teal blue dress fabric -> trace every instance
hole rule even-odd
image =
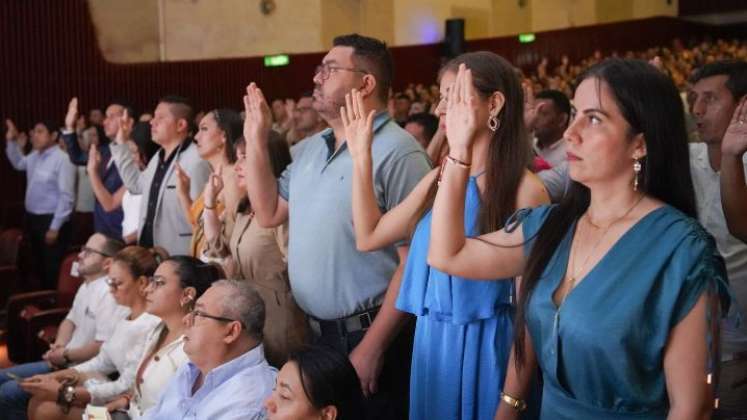
[[[513,280],[477,281],[449,275],[428,266],[427,258],[431,229],[432,212],[428,211],[417,225],[411,243],[402,283],[396,305],[398,309],[415,314],[417,318],[411,373],[410,394],[410,419],[493,419],[503,384],[513,335],[513,312],[512,308]],[[465,232],[467,236],[477,235],[480,200],[475,178],[469,177],[465,202]]]
[[[554,420],[573,419],[666,419],[669,405],[663,368],[663,360],[668,338],[673,327],[688,314],[703,293],[718,293],[722,298],[729,293],[721,286],[726,284],[726,270],[713,240],[694,219],[669,206],[663,206],[646,215],[627,231],[580,283],[570,292],[558,311],[552,297],[565,274],[575,225],[571,227],[547,265],[528,302],[527,311],[527,325],[544,379],[541,418]],[[528,240],[524,251],[528,254],[536,233],[546,218],[551,207],[541,207],[522,214],[524,236]],[[711,348],[712,343],[703,343]]]

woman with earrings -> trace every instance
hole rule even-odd
[[[246,192],[245,169],[246,162],[245,143],[243,138],[236,143],[237,162],[235,166],[236,182],[238,187],[244,194],[235,210],[235,225],[229,235],[220,229],[220,215],[214,210],[206,210],[204,216],[206,240],[219,256],[224,256],[224,268],[229,278],[244,279],[251,283],[257,290],[265,302],[266,318],[263,340],[267,361],[279,369],[286,361],[289,353],[296,350],[306,342],[309,334],[306,316],[297,305],[291,293],[287,269],[287,253],[288,233],[287,224],[272,228],[263,228],[256,221]],[[292,160],[287,142],[277,133],[271,130],[268,141],[269,153],[273,172],[277,178],[285,169]],[[221,190],[222,184],[216,181],[217,188],[205,190],[206,200],[213,200]]]
[[[512,357],[496,418],[515,419],[526,406],[527,387],[539,363],[543,379],[541,419],[707,419],[714,404],[711,370],[717,340],[719,309],[729,303],[717,298],[725,296],[725,268],[712,239],[697,222],[683,111],[678,92],[670,79],[643,61],[611,59],[594,66],[580,76],[574,99],[576,112],[565,135],[572,188],[560,204],[519,211],[503,229],[471,239],[461,227],[462,200],[469,182],[467,170],[448,163],[434,203],[429,262],[454,275],[483,279],[521,275]],[[447,114],[448,139],[453,159],[466,159],[477,146],[477,114],[471,104],[475,96],[470,69],[461,69],[449,98]]]
[[[475,282],[468,276],[455,276],[431,266],[427,258],[431,228],[431,208],[444,166],[457,165],[469,176],[466,195],[458,198],[464,210],[455,222],[471,236],[499,229],[517,208],[532,207],[549,202],[541,182],[527,169],[530,156],[523,119],[522,89],[511,65],[501,57],[489,52],[465,53],[446,64],[439,75],[442,98],[437,111],[449,137],[450,124],[464,124],[450,116],[448,99],[457,79],[458,70],[466,65],[474,72],[473,89],[477,92],[471,105],[474,112],[475,146],[470,153],[456,158],[449,154],[440,170],[432,170],[401,204],[383,215],[375,199],[371,159],[373,111],[363,109],[361,93],[354,90],[346,99],[346,106],[341,113],[346,132],[347,144],[353,159],[353,222],[358,250],[374,250],[396,242],[410,240],[410,248],[398,297],[387,295],[385,299],[396,299],[397,308],[417,316],[410,385],[410,419],[492,419],[499,401],[498,397],[503,385],[512,337],[512,299],[514,284],[512,276],[494,276],[490,282]]]
[[[204,263],[194,257],[186,256],[173,256],[163,261],[150,279],[147,290],[146,309],[150,314],[160,317],[161,323],[148,335],[142,354],[138,359],[135,369],[130,369],[125,373],[133,378],[131,390],[110,401],[106,406],[115,420],[138,419],[159,400],[162,392],[178,368],[189,361],[183,350],[184,338],[183,332],[184,328],[183,319],[194,307],[194,303],[214,282],[223,277],[222,271],[217,265]]]
[[[236,160],[235,142],[242,137],[243,122],[239,114],[232,110],[223,108],[210,111],[200,121],[195,140],[200,157],[209,163],[213,171],[202,194],[193,202],[190,197],[190,178],[177,164],[176,169],[178,177],[177,190],[180,202],[187,218],[193,226],[193,235],[190,249],[191,255],[204,261],[213,261],[216,257],[216,252],[205,239],[205,231],[203,217],[205,210],[213,211],[222,216],[220,229],[226,231],[229,236],[233,226],[234,212],[241,195],[236,183],[234,168]],[[220,192],[214,192],[220,183]]]
[[[97,356],[90,360],[74,367],[30,378],[21,383],[22,388],[33,395],[29,404],[28,413],[30,419],[80,419],[86,404],[105,404],[131,387],[134,376],[127,373],[142,352],[148,334],[161,322],[159,318],[146,312],[146,288],[161,259],[166,257],[166,252],[158,248],[151,250],[137,246],[129,246],[120,251],[114,258],[109,270],[108,281],[117,304],[130,308],[130,315],[116,324],[114,328],[115,334],[102,345]],[[119,372],[119,378],[113,381],[107,376]]]

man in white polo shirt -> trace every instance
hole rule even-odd
[[[100,234],[93,234],[78,255],[78,273],[84,280],[77,291],[72,307],[65,320],[60,324],[55,342],[47,353],[42,356],[44,360],[20,365],[0,371],[0,411],[6,419],[25,419],[27,406],[30,396],[17,385],[16,377],[25,378],[40,374],[48,373],[60,368],[80,363],[93,357],[97,354],[102,343],[111,336],[116,322],[128,315],[129,309],[115,303],[105,279],[113,256],[123,248],[123,243]]]

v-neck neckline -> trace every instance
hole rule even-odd
[[[650,211],[633,224],[630,228],[628,228],[586,274],[577,281],[575,286],[570,289],[560,303],[556,304],[554,297],[566,276],[568,268],[574,238],[575,238],[578,220],[574,221],[572,228],[563,241],[568,243],[567,250],[564,250],[565,257],[564,260],[564,265],[561,276],[556,280],[554,285],[550,294],[550,300],[555,313],[558,313],[574,292],[596,271],[604,264],[610,255],[617,251],[618,245],[622,242],[635,231],[655,213],[662,209],[669,207],[665,204]]]

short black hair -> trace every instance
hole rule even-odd
[[[690,83],[694,84],[702,79],[722,75],[727,76],[728,79],[725,85],[732,95],[735,101],[739,101],[743,96],[747,94],[747,62],[734,60],[724,60],[707,64],[695,71],[690,79]]]
[[[364,399],[357,374],[348,357],[344,354],[333,348],[320,345],[306,347],[290,354],[288,362],[294,362],[299,370],[302,388],[313,407],[320,409],[331,405],[337,408],[337,420],[356,420],[364,418]]]
[[[557,110],[562,113],[566,113],[570,119],[571,110],[571,106],[570,101],[566,95],[563,92],[556,90],[549,89],[541,91],[535,95],[535,99],[546,99],[552,101]]]
[[[393,60],[387,45],[383,41],[353,33],[354,34],[342,35],[334,38],[333,42],[333,46],[351,47],[354,49],[354,57],[359,60],[364,70],[375,77],[377,85],[379,99],[383,101],[387,101],[389,92],[394,76],[394,69]]]
[[[193,123],[194,115],[194,110],[190,100],[185,97],[177,95],[167,95],[160,98],[158,102],[161,103],[165,103],[169,105],[172,112],[177,119],[185,119],[190,127]]]
[[[418,124],[423,127],[424,133],[429,141],[430,141],[435,134],[438,128],[439,120],[435,115],[426,112],[422,112],[413,114],[407,119],[405,125],[409,123],[414,123]]]
[[[403,93],[399,93],[397,94],[396,94],[394,99],[397,100],[402,99],[412,102],[412,99],[407,95]]]
[[[129,102],[122,98],[116,98],[110,101],[109,106],[114,105],[118,105],[124,108],[127,112],[129,117],[137,121],[139,115],[137,115],[135,109]]]

